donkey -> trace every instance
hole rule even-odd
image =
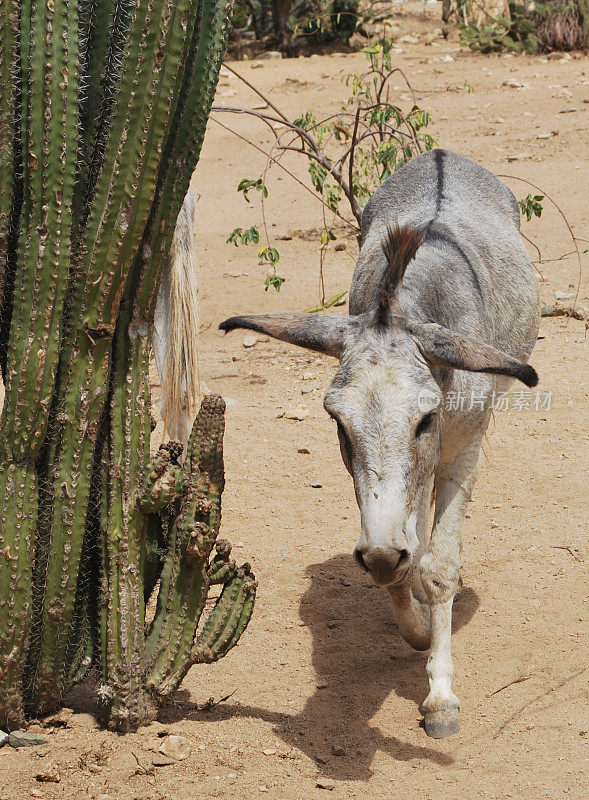
[[[353,479],[361,520],[361,535],[354,552],[356,562],[390,593],[397,625],[404,639],[417,650],[431,649],[426,665],[430,691],[422,705],[427,734],[438,739],[458,732],[460,702],[452,690],[451,626],[452,606],[460,581],[461,530],[476,476],[483,438],[490,418],[493,393],[503,391],[514,377],[530,387],[539,381],[536,371],[526,363],[536,340],[539,320],[537,285],[533,267],[519,236],[519,207],[513,195],[496,176],[464,156],[439,149],[419,155],[383,183],[368,202],[362,217],[362,243],[349,294],[349,316],[282,313],[232,317],[219,326],[226,332],[241,327],[338,358],[341,364],[324,398],[324,408],[336,422],[342,458]],[[429,511],[435,495],[432,524]],[[466,402],[449,402],[454,398],[466,398]]]

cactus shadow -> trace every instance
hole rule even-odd
[[[453,758],[436,748],[436,743],[421,732],[422,744],[408,743],[408,736],[421,722],[419,705],[429,692],[425,670],[427,654],[414,651],[403,641],[393,621],[390,600],[386,592],[373,585],[346,554],[309,566],[306,573],[311,583],[300,600],[299,615],[312,637],[312,662],[316,677],[317,688],[298,714],[288,715],[249,706],[224,704],[210,712],[217,718],[253,717],[272,722],[276,733],[287,743],[316,761],[323,776],[339,780],[368,780],[373,773],[371,765],[376,754],[382,752],[400,763],[423,758],[443,767],[453,763]],[[458,630],[469,622],[479,605],[478,597],[472,589],[464,587],[460,601],[454,607],[454,630]],[[406,699],[409,703],[396,703],[394,728],[399,735],[392,735],[371,721],[393,694]]]

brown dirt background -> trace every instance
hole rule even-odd
[[[234,189],[241,177],[256,177],[264,166],[263,156],[211,121],[195,182],[199,193],[197,250],[200,267],[202,379],[208,388],[229,398],[225,444],[227,484],[221,534],[233,540],[236,559],[251,561],[260,583],[254,618],[240,645],[218,664],[193,668],[175,699],[152,726],[125,738],[99,729],[91,712],[95,702],[89,689],[77,689],[68,702],[78,710],[68,728],[50,733],[46,747],[0,751],[0,800],[97,798],[102,792],[121,800],[233,798],[316,799],[331,794],[316,786],[318,777],[333,779],[332,798],[511,798],[580,800],[588,794],[582,754],[587,740],[587,536],[587,343],[582,321],[545,318],[532,360],[541,375],[541,389],[554,391],[551,411],[497,413],[487,435],[486,454],[464,531],[463,572],[466,589],[454,615],[455,688],[462,702],[461,733],[442,742],[428,739],[420,725],[418,705],[426,695],[425,655],[410,650],[393,625],[388,597],[357,570],[351,557],[359,523],[351,482],[341,463],[334,429],[322,408],[322,395],[335,369],[332,361],[267,340],[245,350],[241,333],[224,338],[215,328],[232,313],[306,308],[318,302],[318,246],[307,234],[280,242],[279,273],[288,279],[279,295],[261,288],[265,270],[257,266],[255,251],[224,244],[230,230],[259,221],[259,207],[248,207]],[[587,57],[548,61],[542,57],[479,57],[440,39],[440,46],[407,45],[394,61],[408,72],[422,106],[433,113],[432,133],[444,147],[467,154],[494,171],[527,178],[547,190],[563,209],[577,235],[589,238],[587,193],[589,81]],[[358,53],[232,64],[292,116],[310,107],[326,114],[337,109],[347,94],[340,73],[364,70],[364,56]],[[269,178],[268,226],[274,237],[321,226],[321,206],[277,169]],[[573,249],[562,220],[548,202],[542,220],[523,225],[549,259]],[[163,730],[188,737],[193,751],[188,759],[143,775]],[[542,300],[578,285],[578,262],[571,257],[543,265]],[[327,296],[348,287],[356,252],[354,239],[346,239],[347,251],[329,253],[326,268]],[[256,105],[253,94],[233,78],[221,77],[217,104]],[[218,114],[216,118],[267,147],[271,136],[254,122]],[[435,5],[426,23],[420,4],[406,6],[401,21],[407,32],[432,30]],[[285,408],[303,403],[310,415],[303,423],[277,417]],[[43,785],[34,778],[51,763],[57,765],[61,782]],[[234,692],[230,699],[205,713],[199,705]],[[468,80],[476,89],[472,94],[445,90]],[[306,166],[294,157],[285,163],[303,178]],[[519,90],[502,86],[511,77],[529,85]],[[508,181],[518,198],[527,195],[527,186]],[[578,304],[588,307],[587,284],[582,282]],[[528,679],[489,696],[521,675]],[[558,133],[547,141],[536,136],[552,130]],[[509,164],[511,154],[528,156]]]

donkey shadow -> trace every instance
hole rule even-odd
[[[368,780],[372,774],[371,764],[376,753],[380,751],[399,761],[426,759],[442,766],[453,763],[451,757],[435,749],[423,733],[424,745],[415,745],[405,742],[405,732],[421,718],[418,707],[429,691],[425,669],[427,654],[414,651],[403,641],[393,621],[391,603],[387,593],[372,584],[347,555],[337,555],[324,562],[309,566],[307,573],[311,583],[300,600],[300,619],[309,630],[313,640],[312,662],[317,678],[317,688],[299,714],[290,715],[245,705],[218,705],[206,714],[210,718],[254,717],[271,722],[277,735],[290,745],[317,761],[323,775],[338,780]],[[393,692],[413,703],[415,713],[404,711],[398,727],[399,737],[386,734],[370,722]],[[469,622],[480,603],[473,589],[464,588],[461,599],[454,607],[454,630],[459,629]],[[192,704],[181,701],[176,713],[192,716],[190,705],[199,717],[201,713]],[[163,722],[172,721],[174,715],[169,705],[159,717]]]

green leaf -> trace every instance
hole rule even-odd
[[[280,291],[282,285],[286,280],[284,277],[276,275],[268,275],[264,282],[264,287],[267,292],[271,285],[277,293]]]

